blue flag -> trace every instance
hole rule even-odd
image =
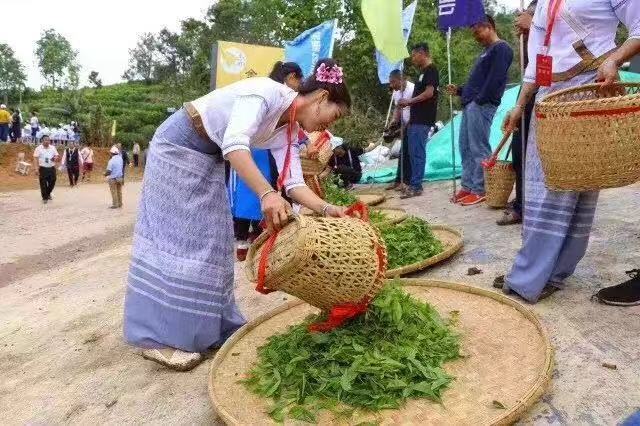
[[[471,26],[483,21],[486,16],[482,0],[439,0],[438,5],[439,27],[441,31],[446,31],[450,28],[452,29]]]
[[[331,20],[304,32],[290,42],[285,42],[285,61],[295,62],[301,67],[305,77],[311,74],[316,63],[319,59],[332,57],[334,44],[334,37],[337,24],[337,20]]]
[[[392,63],[378,50],[376,50],[376,57],[378,65],[378,73],[379,79],[382,84],[389,84],[389,75],[393,70],[398,69],[403,70],[403,61]],[[411,32],[418,0],[416,0],[405,8],[402,14],[402,26],[405,43],[407,43]]]

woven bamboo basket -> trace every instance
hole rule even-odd
[[[309,136],[311,141],[308,145],[308,148],[300,153],[301,168],[304,175],[319,175],[326,169],[330,160],[333,155],[333,151],[330,143],[328,139],[323,142],[319,139],[325,137],[321,134],[313,134]]]
[[[271,290],[279,290],[297,297],[316,307],[328,311],[334,306],[346,303],[356,303],[374,297],[382,288],[386,266],[386,248],[376,228],[363,220],[352,218],[328,218],[301,216],[296,216],[294,220],[281,230],[272,251],[268,256],[265,286]],[[259,262],[268,235],[262,234],[250,247],[247,256],[245,270],[250,281],[257,282]]]
[[[319,175],[303,175],[304,180],[306,185],[317,195],[324,200],[326,194],[318,176]]]
[[[640,83],[623,83],[618,86],[619,95],[608,97],[598,92],[600,86],[594,84],[563,90],[546,96],[536,107],[537,125],[537,143],[547,187],[559,191],[586,191],[625,186],[640,181]]]
[[[511,162],[505,161],[497,161],[493,167],[488,168],[484,168],[486,199],[486,203],[489,207],[498,208],[502,208],[506,207],[513,189],[516,177],[515,171]]]
[[[436,238],[442,242],[444,249],[441,253],[421,261],[395,269],[388,270],[386,274],[387,278],[394,278],[424,270],[434,265],[450,258],[460,251],[463,246],[464,239],[462,232],[445,225],[432,225],[431,228]]]
[[[376,211],[381,213],[385,216],[385,220],[380,223],[376,223],[375,225],[380,227],[385,226],[394,225],[402,222],[408,218],[408,214],[405,210],[400,208],[380,207],[374,207],[369,211]]]
[[[427,280],[400,280],[411,295],[432,305],[444,316],[453,311],[458,311],[457,329],[462,337],[462,350],[468,356],[444,365],[445,370],[456,378],[443,395],[441,403],[420,399],[411,400],[398,410],[384,410],[378,413],[360,413],[352,418],[336,418],[329,412],[321,412],[318,417],[318,424],[356,424],[368,422],[384,425],[486,425],[499,426],[514,424],[542,397],[550,383],[553,370],[553,350],[546,330],[533,312],[521,304],[499,293],[462,284]],[[287,303],[247,324],[232,336],[217,353],[210,367],[208,383],[209,395],[216,413],[228,425],[276,425],[267,413],[271,401],[253,394],[239,381],[251,368],[257,358],[256,349],[265,344],[269,337],[284,332],[291,326],[301,323],[309,315],[318,312],[309,305],[297,301]],[[497,408],[493,401],[499,401],[505,408]]]

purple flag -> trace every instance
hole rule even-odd
[[[449,28],[453,29],[463,27],[468,27],[484,20],[486,16],[482,0],[438,0],[439,29],[446,32]]]

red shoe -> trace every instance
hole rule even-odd
[[[236,257],[239,262],[244,262],[246,259],[248,251],[249,246],[246,242],[242,242],[237,245],[236,250]]]
[[[470,206],[478,204],[485,201],[486,199],[486,195],[471,194],[459,201],[462,206]]]
[[[453,203],[459,203],[462,199],[474,194],[465,189],[462,189],[458,191],[458,192],[450,201]]]

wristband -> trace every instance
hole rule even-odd
[[[271,188],[260,195],[259,200],[260,200],[260,204],[262,204],[264,197],[272,193],[277,193],[277,191],[276,190]]]
[[[321,212],[322,214],[322,216],[326,217],[327,215],[327,211],[331,206],[330,204],[326,204],[323,208]]]

